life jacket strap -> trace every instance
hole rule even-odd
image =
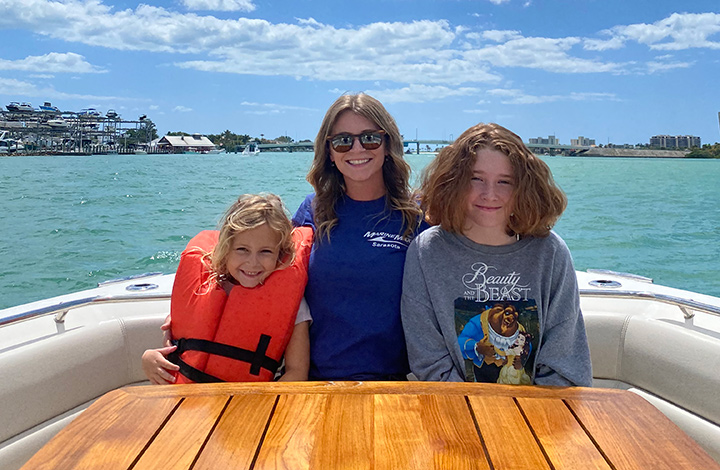
[[[191,366],[181,359],[182,353],[186,351],[198,351],[229,358],[250,364],[250,375],[260,376],[261,369],[265,369],[274,375],[280,366],[280,362],[266,355],[271,338],[269,335],[261,334],[256,350],[252,351],[228,345],[207,340],[191,338],[181,338],[173,342],[178,348],[167,358],[180,367],[180,373],[194,382],[201,383],[223,382],[224,381]]]

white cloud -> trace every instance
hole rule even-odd
[[[181,0],[181,3],[191,10],[201,10],[224,11],[245,11],[249,12],[254,11],[256,7],[251,0]]]
[[[8,79],[0,77],[0,95],[10,95],[33,96],[37,93],[37,89],[34,84],[14,79]]]
[[[191,112],[192,110],[192,108],[190,108],[180,105],[173,107],[173,111],[178,112]]]
[[[664,71],[681,68],[689,68],[694,64],[690,62],[670,62],[652,61],[647,62],[648,73],[652,74],[652,73]]]
[[[496,67],[520,67],[541,69],[552,72],[576,73],[620,72],[623,68],[618,64],[596,60],[592,60],[571,56],[568,51],[574,46],[581,43],[581,39],[575,37],[557,38],[524,37],[515,35],[496,34],[501,40],[508,38],[503,44],[489,46],[466,52],[464,57],[469,60],[488,63]],[[488,32],[492,34],[506,32]]]
[[[656,49],[677,49],[683,47],[720,47],[710,38],[720,30],[720,14],[675,14],[652,25],[619,26],[599,33],[599,38],[563,37],[559,38],[525,37],[521,31],[469,29],[462,25],[452,25],[447,21],[380,22],[354,26],[337,27],[319,22],[313,18],[297,19],[292,23],[272,23],[263,19],[217,17],[176,11],[140,2],[138,7],[119,10],[98,0],[0,0],[3,12],[0,27],[22,29],[68,43],[79,43],[105,48],[163,53],[159,60],[169,62],[178,67],[203,71],[272,76],[290,76],[300,80],[379,82],[400,85],[467,89],[468,85],[504,83],[501,68],[508,67],[539,69],[554,73],[639,73],[670,68],[668,64],[631,67],[634,62],[620,63],[605,60],[600,52],[623,47],[628,41],[635,41]],[[105,72],[76,54],[66,53],[51,59],[51,54],[35,60],[1,61],[0,67],[37,69],[43,64],[78,73]],[[252,0],[184,0],[186,5],[205,8],[254,7]],[[182,59],[181,54],[194,54],[190,60]],[[597,56],[588,56],[587,51],[597,51]]]
[[[368,90],[366,92],[384,103],[390,103],[407,102],[420,103],[432,101],[436,101],[455,96],[465,96],[478,95],[482,93],[482,89],[468,87],[452,88],[444,86],[438,86],[416,85],[414,84],[407,87],[396,89]]]
[[[566,95],[544,95],[536,96],[527,94],[517,89],[493,89],[486,92],[489,96],[495,96],[499,98],[502,104],[516,104],[520,105],[531,104],[537,104],[561,101],[619,101],[615,94],[611,93],[601,93],[583,92],[585,93],[572,92]]]
[[[87,62],[83,56],[75,53],[57,53],[53,52],[40,56],[29,56],[23,59],[17,60],[8,60],[0,59],[0,70],[12,70],[32,72],[61,73],[105,73],[107,70],[94,66]]]
[[[584,39],[584,48],[587,50],[599,51],[614,50],[620,49],[624,46],[626,41],[620,37],[613,37],[609,39]]]
[[[500,5],[504,3],[507,3],[511,0],[488,0],[492,3],[496,5]]]
[[[496,42],[506,42],[513,39],[518,39],[523,37],[519,31],[509,30],[487,30],[481,33],[482,38]]]
[[[612,35],[611,43],[615,44],[632,40],[656,50],[681,50],[695,48],[720,49],[720,42],[708,39],[720,33],[720,13],[703,13],[699,14],[683,13],[676,13],[652,24],[641,23],[624,26],[617,26],[605,32]]]
[[[239,106],[251,108],[251,111],[245,111],[249,113],[260,114],[265,114],[271,111],[277,113],[288,111],[303,111],[318,112],[319,110],[312,108],[303,107],[271,103],[261,103],[244,101],[239,104]]]

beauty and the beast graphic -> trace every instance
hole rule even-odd
[[[532,374],[539,335],[539,326],[537,306],[534,299],[528,298],[529,290],[520,284],[520,275],[515,272],[500,276],[488,276],[496,268],[480,263],[472,265],[473,271],[464,276],[463,282],[467,290],[464,297],[456,299],[454,304],[455,324],[459,345],[464,359],[466,380],[470,381],[529,385],[532,381]]]

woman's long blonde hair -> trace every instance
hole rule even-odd
[[[556,184],[546,163],[530,151],[519,136],[496,123],[485,124],[481,123],[468,129],[454,142],[443,149],[424,171],[420,190],[421,206],[424,210],[429,223],[442,226],[445,230],[461,234],[465,225],[467,209],[466,200],[478,151],[486,148],[496,150],[508,156],[513,170],[515,184],[511,202],[512,208],[506,231],[508,235],[529,235],[539,237],[547,236],[567,206],[567,199],[564,193]]]
[[[418,226],[421,220],[421,212],[417,204],[412,198],[409,182],[411,171],[410,167],[403,157],[403,141],[395,121],[380,102],[366,93],[341,95],[329,108],[322,122],[314,144],[315,156],[308,174],[307,179],[316,191],[313,205],[316,230],[316,241],[326,237],[329,241],[331,229],[337,224],[336,203],[345,193],[346,189],[343,176],[331,163],[329,145],[327,138],[340,115],[345,112],[352,112],[367,119],[385,131],[385,161],[382,168],[387,198],[390,208],[402,212],[405,229],[403,236],[410,236]]]

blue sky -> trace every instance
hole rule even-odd
[[[298,140],[314,137],[327,107],[344,91],[364,91],[380,99],[393,114],[406,138],[448,139],[477,122],[497,122],[527,138],[556,135],[563,144],[582,135],[603,143],[647,143],[651,134],[699,135],[704,143],[720,142],[718,115],[720,108],[720,3],[716,0],[691,1],[641,0],[384,0],[380,1],[242,0],[148,0],[144,3],[126,0],[0,0],[0,104],[27,100],[36,107],[46,100],[69,112],[93,106],[103,112],[112,107],[128,120],[147,113],[162,134],[171,131],[219,133],[225,130],[270,138],[286,135]]]

